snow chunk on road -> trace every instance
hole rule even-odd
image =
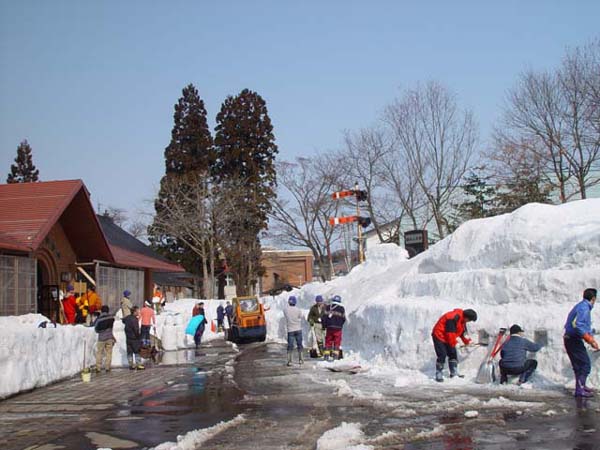
[[[166,442],[161,444],[154,448],[154,450],[193,450],[197,448],[202,444],[228,428],[236,426],[246,421],[245,415],[241,414],[229,421],[223,421],[211,427],[191,431],[182,436],[177,436],[177,443],[171,442]]]
[[[467,418],[475,418],[479,416],[479,415],[478,411],[474,410],[469,410],[464,413],[464,416]]]
[[[324,433],[317,441],[317,450],[374,450],[373,446],[363,444],[365,437],[364,433],[361,429],[361,424],[357,423],[350,423],[342,422],[341,425]]]

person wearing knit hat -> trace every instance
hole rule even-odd
[[[520,385],[528,381],[535,371],[537,367],[537,361],[534,359],[527,359],[527,352],[536,352],[543,348],[541,344],[535,343],[523,337],[524,331],[518,324],[513,324],[510,328],[510,337],[503,345],[501,351],[500,370],[501,374],[500,383],[502,384],[507,383],[509,375],[518,375],[519,377],[517,384]]]
[[[436,323],[432,331],[432,337],[436,359],[436,367],[435,380],[439,382],[443,382],[443,372],[446,359],[448,359],[448,365],[451,378],[458,376],[462,377],[458,371],[458,357],[456,348],[459,337],[465,345],[471,344],[471,339],[466,336],[467,330],[466,323],[477,321],[477,313],[472,309],[461,309],[457,308],[442,315]]]
[[[340,295],[334,295],[330,300],[330,304],[326,306],[322,319],[323,326],[326,330],[325,341],[325,347],[323,353],[324,359],[327,361],[331,361],[337,359],[341,359],[342,355],[341,350],[343,327],[346,321],[345,309],[342,304],[342,299]]]
[[[322,317],[324,313],[324,304],[322,295],[316,295],[315,302],[310,309],[307,320],[311,328],[311,333],[314,337],[315,343],[316,357],[321,357],[323,350],[324,332],[325,330],[322,323]]]
[[[123,292],[123,297],[121,301],[121,314],[122,318],[124,318],[130,315],[133,305],[132,301],[130,299],[131,293],[128,289]]]
[[[296,306],[297,302],[297,298],[291,295],[288,299],[288,304],[283,310],[287,331],[287,340],[288,344],[287,349],[287,366],[292,366],[292,358],[294,346],[294,342],[296,344],[298,355],[298,363],[303,365],[304,359],[303,361],[302,326],[302,321],[304,317],[302,310]]]

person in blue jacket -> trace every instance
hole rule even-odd
[[[205,317],[202,310],[202,313],[196,315],[191,318],[186,328],[185,333],[193,336],[196,348],[197,349],[200,347],[202,335],[204,331],[204,327],[206,322]]]
[[[599,346],[593,337],[594,331],[591,325],[591,311],[595,303],[597,295],[597,289],[589,288],[584,291],[582,300],[570,311],[565,325],[564,342],[565,348],[574,371],[576,382],[575,397],[592,397],[593,393],[586,385],[586,381],[591,369],[591,361],[584,345],[584,341],[590,345],[594,350],[599,351]]]
[[[233,308],[229,301],[226,302],[225,311],[225,315],[227,316],[228,322],[228,327],[231,328],[232,326]]]
[[[217,320],[218,332],[222,332],[223,330],[224,321],[225,313],[222,303],[217,307],[216,313],[217,311]]]
[[[533,374],[537,367],[537,361],[534,359],[527,359],[526,356],[527,351],[532,352],[536,352],[541,349],[542,345],[533,342],[523,337],[523,329],[519,325],[515,324],[510,327],[510,338],[502,347],[501,353],[500,368],[501,375],[500,382],[502,385],[508,381],[508,375],[519,375],[518,385],[525,383]]]

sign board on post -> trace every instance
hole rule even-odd
[[[411,258],[424,251],[428,248],[428,241],[427,230],[412,230],[404,233],[405,248],[408,252],[410,258]]]

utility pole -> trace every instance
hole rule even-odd
[[[360,221],[357,221],[357,235],[358,243],[359,263],[364,263],[364,255],[362,237],[362,227]],[[355,196],[356,198],[356,217],[360,217],[359,194]],[[359,186],[357,181],[354,187],[357,194],[359,191]]]
[[[358,183],[355,183],[355,190],[348,190],[335,192],[331,195],[334,200],[338,200],[342,198],[354,196],[356,197],[356,215],[352,216],[338,217],[330,217],[329,221],[331,226],[348,224],[349,228],[348,229],[350,233],[351,226],[349,224],[352,222],[357,222],[357,227],[358,235],[357,239],[358,243],[359,263],[365,262],[363,246],[362,228],[367,228],[371,223],[371,217],[360,217],[360,209],[359,202],[367,200],[367,192],[358,189]]]

